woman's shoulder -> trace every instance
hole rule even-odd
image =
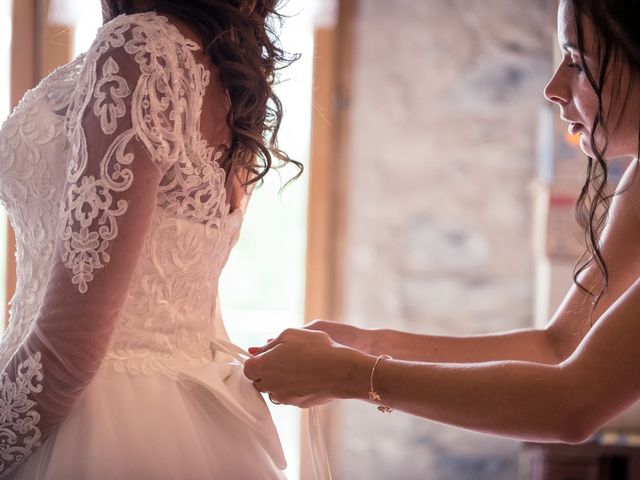
[[[142,52],[159,54],[163,52],[188,51],[200,50],[201,46],[191,38],[182,32],[194,34],[186,24],[173,17],[152,11],[120,15],[108,21],[100,27],[92,44],[87,52],[87,58],[98,57],[113,49],[122,48],[130,54],[134,54]]]

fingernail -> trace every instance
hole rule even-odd
[[[248,350],[249,353],[252,354],[253,354],[259,350],[259,347],[250,347]]]
[[[268,343],[274,340],[272,337],[271,339],[268,339],[267,343],[268,341]]]

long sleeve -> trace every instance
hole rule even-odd
[[[0,375],[0,475],[12,471],[39,446],[65,418],[94,377],[106,353],[114,326],[124,303],[131,278],[157,203],[161,180],[170,167],[184,157],[186,129],[200,95],[184,67],[185,44],[178,46],[165,36],[160,25],[126,20],[104,28],[89,51],[67,119],[67,133],[69,137],[69,157],[53,260],[40,312],[29,332]]]

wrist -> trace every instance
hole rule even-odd
[[[354,349],[348,348],[343,348],[338,357],[339,371],[342,371],[343,375],[337,375],[335,389],[332,396],[343,399],[368,399],[370,374],[377,357]]]
[[[385,340],[391,331],[387,329],[371,329],[367,331],[367,349],[362,349],[372,356],[376,356],[384,354],[389,354],[387,345],[390,343]]]

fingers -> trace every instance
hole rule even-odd
[[[247,378],[252,381],[254,386],[259,392],[263,393],[267,393],[267,390],[265,384],[260,377],[260,367],[258,362],[254,358],[250,358],[245,362],[244,367],[244,373]]]
[[[264,382],[265,376],[269,378],[270,364],[273,363],[271,358],[266,358],[257,354],[256,355],[246,360],[243,367],[244,375],[255,383],[258,382],[262,382],[259,389],[260,391],[264,392]],[[279,344],[274,340],[270,349],[275,352]]]
[[[259,377],[260,369],[260,362],[254,357],[253,357],[246,360],[244,364],[244,375],[250,380],[255,382],[260,380],[260,375]]]
[[[276,345],[277,345],[277,341],[275,340],[271,340],[266,344],[260,347],[250,347],[248,350],[249,353],[255,356],[259,355],[266,352],[270,350]]]
[[[267,342],[264,346],[258,347],[250,347],[248,348],[248,352],[253,355],[257,355],[260,353],[262,353],[262,349],[275,340],[272,338],[270,338],[272,339],[268,339]]]
[[[248,348],[248,352],[253,355],[258,355],[267,351],[271,349],[276,345],[281,342],[279,342],[280,336],[279,336],[275,339],[269,339],[266,344],[260,347],[252,347]]]
[[[283,331],[280,335],[274,339],[270,339],[264,346],[260,347],[251,347],[247,350],[253,355],[259,355],[268,351],[272,349],[278,345],[278,344],[283,343],[288,339],[292,337],[296,332],[301,331],[298,329],[288,328]]]
[[[276,405],[283,405],[281,404],[297,406],[301,408],[308,408],[315,405],[325,403],[329,400],[320,400],[312,398],[298,398],[289,396],[280,390],[280,394],[285,396],[281,398],[273,392],[266,381],[256,377],[258,374],[258,367],[256,367],[257,359],[255,362],[253,358],[245,361],[245,375],[251,380],[253,380],[253,384],[257,391],[263,394],[266,394],[271,402]],[[247,363],[249,367],[247,368]]]
[[[283,402],[277,400],[273,393],[268,391],[262,381],[263,380],[257,380],[253,382],[254,386],[260,393],[267,394],[268,397],[271,402],[276,405],[281,405]]]

